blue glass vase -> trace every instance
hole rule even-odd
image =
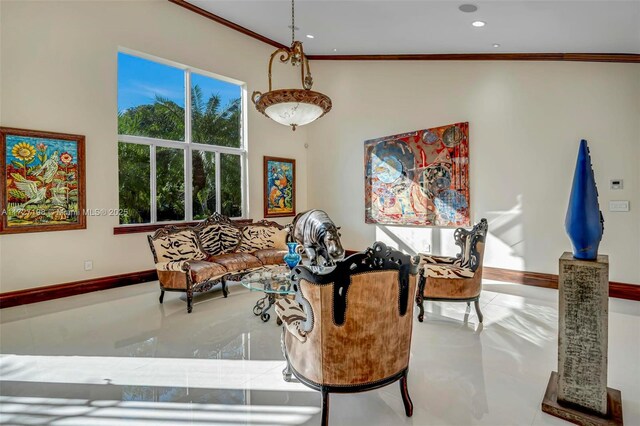
[[[288,253],[284,255],[283,259],[290,269],[292,269],[299,264],[301,259],[301,255],[297,251],[298,243],[294,242],[287,243],[288,249]]]
[[[604,230],[604,221],[599,207],[597,190],[588,147],[586,140],[581,140],[577,160],[565,223],[565,228],[573,246],[573,255],[575,259],[592,260],[597,258],[598,249]]]

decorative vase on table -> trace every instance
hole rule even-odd
[[[587,141],[583,139],[580,144],[568,208],[565,220],[565,228],[573,246],[573,255],[576,259],[593,260],[597,258],[598,249],[604,230],[604,220],[598,204],[598,194]]]
[[[301,255],[297,251],[298,243],[294,242],[287,242],[288,249],[288,253],[284,255],[283,259],[290,269],[292,269],[299,264],[301,259]]]

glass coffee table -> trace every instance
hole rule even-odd
[[[263,322],[269,321],[270,317],[269,310],[278,298],[284,297],[295,294],[290,277],[291,271],[287,266],[266,266],[243,276],[239,282],[251,291],[258,291],[264,293],[264,297],[260,298],[253,307],[253,311],[254,315],[259,316]],[[279,318],[277,318],[277,325],[282,324]]]

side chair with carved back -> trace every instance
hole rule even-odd
[[[427,300],[432,301],[467,302],[468,307],[473,301],[479,321],[483,322],[483,316],[480,309],[479,300],[482,288],[482,276],[485,241],[488,230],[487,220],[483,218],[470,230],[459,228],[454,233],[455,244],[461,247],[461,252],[454,257],[437,256],[426,254],[419,254],[420,262],[418,285],[418,292],[416,300],[420,310],[418,319],[421,323],[424,318],[424,309],[423,302]]]

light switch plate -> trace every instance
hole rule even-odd
[[[629,204],[630,204],[628,200],[615,200],[609,202],[609,211],[614,212],[629,212],[630,209]]]

